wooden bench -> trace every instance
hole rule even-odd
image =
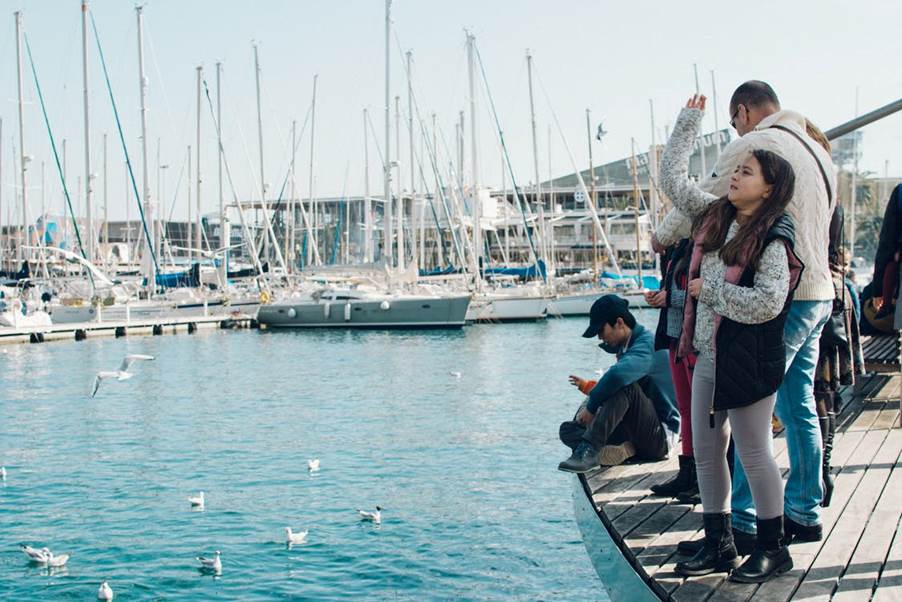
[[[900,337],[899,333],[868,336],[862,338],[862,345],[866,372],[900,372],[900,352]]]

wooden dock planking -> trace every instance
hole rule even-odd
[[[902,514],[902,507],[897,496],[898,492],[902,491],[902,470],[894,469],[881,494],[879,500],[870,517],[850,561],[834,594],[833,599],[842,602],[860,600],[864,594],[870,595],[880,578],[880,571],[888,557],[896,530],[894,526],[898,525]],[[902,431],[892,431],[888,437],[889,445],[897,447],[902,446]]]
[[[866,436],[866,443],[870,443],[869,439],[875,439],[881,443],[868,470],[860,470],[863,474],[847,504],[838,517],[836,523],[825,540],[820,552],[808,571],[793,598],[803,600],[831,596],[848,564],[870,516],[885,486],[893,465],[898,460],[902,438],[887,436],[887,431],[869,431]]]
[[[874,602],[902,602],[902,520],[896,522],[894,540],[885,561],[878,583],[878,587],[873,598]],[[887,525],[887,530],[892,530],[892,525]]]

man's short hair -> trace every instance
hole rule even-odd
[[[730,109],[732,113],[739,105],[744,105],[749,108],[754,107],[761,107],[769,104],[775,106],[779,111],[780,107],[780,102],[775,92],[770,85],[765,82],[758,80],[750,80],[740,85],[734,92],[730,101]]]

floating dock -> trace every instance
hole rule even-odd
[[[899,337],[886,335],[865,341],[866,365],[880,370],[860,378],[856,386],[843,390],[843,407],[837,423],[832,459],[835,488],[830,507],[822,509],[823,541],[790,545],[795,569],[765,584],[742,584],[727,580],[724,572],[685,579],[672,572],[676,562],[689,558],[676,553],[678,541],[702,537],[702,509],[668,498],[651,496],[649,486],[671,479],[677,471],[677,457],[657,463],[637,463],[603,468],[573,478],[574,512],[590,557],[611,599],[636,601],[693,600],[782,602],[792,600],[902,600],[902,465],[902,417],[900,411]],[[781,434],[774,439],[774,453],[784,474],[789,469],[785,438]]]
[[[257,327],[256,319],[252,316],[240,313],[215,315],[144,319],[124,321],[109,321],[74,323],[15,328],[7,327],[0,327],[0,345],[20,343],[40,343],[58,340],[80,340],[97,337],[114,337],[192,333],[199,329],[222,328],[232,329]]]

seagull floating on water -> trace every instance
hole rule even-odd
[[[320,458],[315,458],[313,459],[308,459],[307,462],[308,471],[312,472],[320,470]]]
[[[39,550],[27,545],[22,544],[21,547],[23,551],[29,558],[33,562],[46,563],[47,557],[50,551],[47,547],[45,547]]]
[[[309,528],[299,532],[293,532],[290,527],[284,527],[287,535],[287,544],[300,544],[305,542],[309,531]]]
[[[360,516],[360,520],[365,521],[369,521],[373,522],[377,524],[381,524],[381,516],[382,506],[376,506],[376,512],[371,512],[359,509],[356,509]]]
[[[448,374],[455,378],[461,378],[462,375],[461,372],[457,371],[452,371]]]
[[[48,550],[46,557],[46,564],[48,567],[55,568],[63,567],[68,561],[71,555],[65,554],[56,555],[51,551]]]
[[[190,496],[187,498],[190,503],[192,507],[203,509],[205,504],[204,492],[201,490],[197,496]]]
[[[127,380],[134,375],[128,370],[135,361],[148,361],[156,359],[151,355],[130,354],[125,357],[120,365],[118,370],[114,371],[101,371],[96,374],[91,395],[92,399],[96,394],[103,380],[112,379],[119,381]]]
[[[114,597],[114,593],[108,582],[104,581],[101,585],[98,591],[97,595],[97,599],[100,600],[111,601]]]
[[[221,557],[221,552],[217,550],[213,559],[201,556],[195,557],[200,563],[202,569],[216,572],[217,574],[221,573],[222,568]]]
[[[0,481],[5,481],[7,476],[7,472],[5,468],[6,467],[0,466]]]

